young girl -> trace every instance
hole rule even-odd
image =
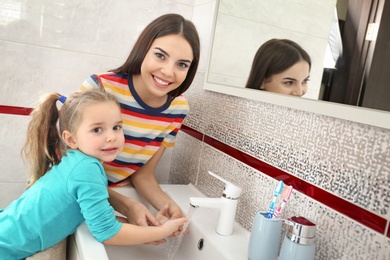
[[[187,219],[169,220],[159,227],[142,227],[120,222],[116,219],[113,209],[108,202],[107,179],[101,163],[114,160],[123,148],[124,142],[121,113],[119,105],[114,97],[108,93],[97,90],[76,93],[67,99],[56,93],[47,96],[32,113],[32,118],[28,128],[27,140],[23,149],[23,154],[29,163],[31,175],[29,187],[20,198],[12,202],[7,208],[0,212],[1,231],[0,236],[0,259],[23,259],[58,243],[74,232],[81,223],[85,220],[91,232],[98,241],[108,244],[127,245],[149,242],[168,236],[179,229]],[[59,112],[56,104],[58,100],[64,103]],[[59,131],[56,125],[59,117]]]
[[[287,39],[271,39],[260,46],[253,60],[251,71],[246,86],[246,88],[256,89],[294,96],[303,96],[307,91],[310,74],[311,62],[310,57],[304,49],[296,43]]]
[[[91,75],[82,85],[82,90],[94,88],[100,88],[115,95],[122,108],[123,127],[126,141],[124,150],[113,162],[104,164],[110,185],[126,185],[131,183],[146,200],[158,210],[162,209],[164,205],[168,205],[167,217],[172,219],[184,216],[181,210],[161,189],[155,178],[154,173],[156,166],[167,147],[173,147],[176,136],[184,119],[189,111],[188,103],[182,95],[189,87],[193,80],[198,66],[200,53],[200,46],[198,34],[192,22],[177,14],[167,14],[159,17],[150,23],[143,31],[136,42],[129,56],[123,65],[109,72]],[[160,225],[146,207],[110,189],[110,202],[116,210],[128,217],[128,221],[140,225]]]

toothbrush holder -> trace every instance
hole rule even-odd
[[[280,245],[282,230],[282,220],[278,218],[267,219],[268,211],[261,211],[256,214],[253,224],[249,242],[248,253],[248,260],[272,260],[277,259],[278,254]]]

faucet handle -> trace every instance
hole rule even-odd
[[[238,199],[241,193],[241,188],[224,179],[221,177],[210,171],[208,171],[209,174],[214,177],[225,183],[226,186],[225,187],[224,191],[223,196],[228,199]]]

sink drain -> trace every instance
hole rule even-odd
[[[199,240],[197,244],[197,247],[200,252],[203,248],[204,246],[204,239],[202,238],[200,239]]]

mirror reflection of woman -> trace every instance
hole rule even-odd
[[[260,46],[253,60],[252,66],[246,86],[246,88],[256,89],[283,94],[297,96],[301,97],[307,92],[311,66],[311,60],[309,55],[303,48],[293,41],[286,39],[271,39]]]

